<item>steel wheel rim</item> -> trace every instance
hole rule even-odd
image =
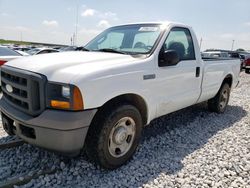
[[[228,92],[226,89],[222,91],[222,94],[220,98],[220,104],[219,102],[220,109],[224,109],[227,104],[229,96],[228,97]]]
[[[132,118],[128,117],[123,117],[125,118],[122,118],[113,126],[109,136],[108,145],[109,152],[113,157],[118,158],[124,156],[130,149],[132,147],[135,136],[136,131],[136,127],[135,122]]]

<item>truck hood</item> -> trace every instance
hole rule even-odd
[[[96,72],[114,68],[114,67],[121,66],[125,64],[140,60],[137,58],[135,58],[129,55],[111,53],[101,52],[81,52],[75,51],[73,52],[65,52],[46,54],[31,56],[13,60],[5,64],[12,67],[13,67],[38,73],[45,75],[51,81],[63,82],[68,83],[78,74],[85,75],[91,74]]]

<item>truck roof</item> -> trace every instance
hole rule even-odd
[[[132,25],[136,25],[145,24],[145,25],[150,24],[148,25],[152,24],[156,24],[168,26],[169,25],[176,25],[186,27],[191,27],[185,24],[171,21],[153,21],[151,22],[137,22],[121,24],[115,25],[116,26]]]

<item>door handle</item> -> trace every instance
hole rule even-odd
[[[200,67],[196,67],[196,77],[199,77],[200,75]]]

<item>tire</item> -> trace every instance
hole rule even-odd
[[[132,157],[136,150],[141,136],[142,128],[142,120],[141,115],[137,108],[129,104],[124,104],[114,107],[115,106],[110,106],[100,110],[89,129],[89,131],[86,140],[86,152],[90,160],[106,169],[115,169],[119,167],[128,161]]]
[[[15,135],[13,129],[13,125],[14,121],[10,119],[5,116],[3,116],[1,117],[2,121],[2,125],[6,133],[10,136],[11,136]]]
[[[250,74],[250,69],[245,69],[245,73]]]
[[[218,92],[215,97],[209,100],[208,101],[208,109],[213,112],[220,113],[224,113],[228,104],[230,96],[230,87],[228,83],[224,83],[221,87],[219,91]]]

